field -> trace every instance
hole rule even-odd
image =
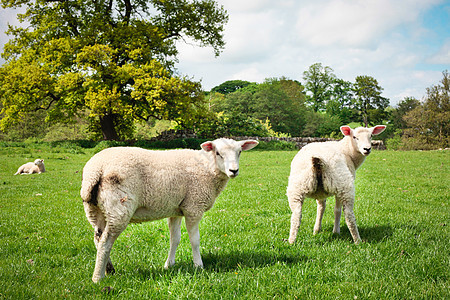
[[[375,151],[357,171],[355,213],[363,243],[355,246],[343,219],[341,223],[341,236],[333,236],[333,199],[329,199],[323,222],[323,231],[317,235],[312,234],[316,209],[315,200],[306,200],[297,244],[287,244],[290,213],[285,193],[290,163],[296,152],[288,151],[249,151],[242,154],[240,176],[232,180],[200,223],[201,249],[205,270],[193,269],[189,240],[184,226],[175,266],[169,270],[163,270],[169,244],[167,221],[130,225],[115,243],[111,256],[117,272],[97,284],[91,282],[96,252],[93,241],[93,231],[85,217],[79,193],[82,168],[93,153],[92,149],[31,145],[26,147],[18,145],[0,148],[0,283],[0,299],[85,299],[106,298],[131,299],[349,299],[449,299],[450,247],[449,218],[450,151],[409,152]],[[48,172],[39,175],[13,176],[19,165],[36,158],[44,158]]]

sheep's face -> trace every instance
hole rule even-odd
[[[377,135],[384,131],[386,127],[385,125],[378,125],[371,128],[359,127],[353,130],[348,126],[341,126],[341,131],[345,136],[349,136],[352,140],[352,143],[355,149],[363,155],[368,156],[371,152],[371,141],[373,135]]]
[[[229,139],[218,139],[211,142],[209,141],[202,144],[201,146],[203,150],[208,152],[213,151],[215,159],[216,167],[222,172],[228,176],[228,177],[233,178],[237,176],[239,172],[239,161],[240,155],[242,151],[249,150],[256,146],[259,142],[252,140],[236,141]]]
[[[44,159],[36,159],[34,162],[34,164],[38,166],[43,165]]]

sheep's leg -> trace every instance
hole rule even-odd
[[[289,243],[292,244],[295,242],[301,222],[302,214],[302,208],[304,197],[294,198],[291,195],[289,198],[289,204],[292,212],[290,224],[290,228]]]
[[[342,202],[337,198],[336,197],[336,202],[334,210],[335,220],[334,222],[333,233],[338,234],[340,234],[340,222],[342,210]]]
[[[348,227],[353,239],[355,244],[357,244],[361,242],[361,240],[356,223],[356,219],[353,210],[353,198],[352,200],[343,202],[343,207],[345,219],[347,226]]]
[[[321,229],[321,225],[323,217],[324,212],[326,208],[326,199],[316,199],[317,205],[317,211],[316,220],[314,228],[314,234],[317,234]]]
[[[106,269],[107,269],[107,265],[110,260],[110,254],[113,244],[117,238],[123,230],[117,231],[111,231],[109,226],[107,226],[102,234],[97,246],[97,254],[95,267],[93,275],[92,280],[95,283],[99,282],[105,275]]]
[[[197,217],[192,217],[186,216],[185,220],[186,226],[188,232],[192,250],[194,266],[196,267],[203,268],[203,264],[200,253],[200,242],[199,227],[199,223],[202,217],[203,216]]]
[[[86,202],[83,202],[87,218],[90,223],[94,228],[94,243],[97,250],[98,250],[98,244],[101,238],[106,226],[106,222],[102,213],[98,207],[93,205]],[[115,270],[113,266],[110,257],[108,260],[106,267],[106,271],[109,275],[115,273]]]
[[[169,254],[164,267],[166,269],[175,264],[175,256],[177,248],[181,239],[181,225],[182,217],[170,217],[172,218],[168,218],[168,221],[170,233],[170,247]]]
[[[99,227],[95,228],[94,241],[97,250],[98,252],[98,244],[102,236],[104,228],[104,224],[102,228]],[[115,269],[111,261],[110,257],[108,257],[108,260],[106,266],[106,273],[109,274],[113,274],[115,273]]]

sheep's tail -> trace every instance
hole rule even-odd
[[[83,176],[82,185],[80,193],[81,197],[83,201],[91,204],[97,206],[98,202],[97,198],[100,184],[101,184],[102,173],[103,172],[100,171],[96,172],[83,172]]]
[[[312,157],[313,170],[316,176],[317,184],[317,189],[322,188],[323,188],[323,177],[322,179],[323,171],[323,165],[321,159],[317,157]]]

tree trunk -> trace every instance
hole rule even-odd
[[[114,114],[107,114],[101,117],[100,116],[100,120],[101,128],[104,140],[119,140],[119,136],[118,135],[115,127],[115,123],[116,115]]]

